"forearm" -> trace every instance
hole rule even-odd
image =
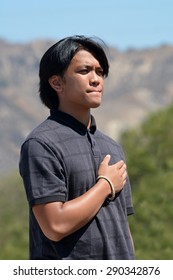
[[[43,232],[48,238],[53,240],[58,241],[76,231],[88,223],[97,213],[105,200],[112,192],[108,181],[102,178],[91,188],[87,192],[80,196],[70,201],[64,203],[60,202],[54,202],[41,205],[37,205],[33,207],[33,211],[38,222]],[[116,192],[119,192],[123,187],[126,182],[126,178],[127,174],[126,170],[126,166],[122,160],[118,162],[113,165],[109,165],[110,157],[111,156],[107,155],[102,162],[99,167],[98,174],[108,178]]]
[[[84,194],[81,196],[73,200],[67,202],[63,204],[59,212],[61,219],[63,226],[65,230],[63,230],[69,232],[71,231],[75,231],[83,226],[91,220],[96,214],[99,210],[108,195],[109,195],[110,189],[109,185],[105,182],[100,180],[97,184]],[[66,223],[63,222],[64,221],[66,221]]]
[[[96,215],[103,203],[107,197],[111,192],[109,184],[104,180],[99,180],[93,187],[81,196],[67,202],[63,203],[56,202],[43,205],[34,206],[33,210],[36,217],[45,235],[51,240],[58,241],[72,233],[76,231],[85,225]]]

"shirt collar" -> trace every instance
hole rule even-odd
[[[87,126],[86,126],[82,123],[76,119],[72,116],[68,114],[63,112],[56,109],[51,109],[50,111],[50,115],[48,119],[54,120],[62,124],[71,128],[81,135],[85,135],[88,130]],[[96,123],[94,118],[91,114],[91,122],[89,130],[91,134],[94,134],[96,130]]]

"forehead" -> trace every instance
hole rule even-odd
[[[100,65],[99,61],[95,58],[93,54],[88,51],[85,50],[81,50],[79,51],[74,55],[73,59],[72,59],[70,64],[73,65],[93,65],[93,64],[98,67],[100,67]]]

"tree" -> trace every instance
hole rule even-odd
[[[133,195],[134,206],[136,214],[130,218],[130,222],[132,225],[132,229],[136,250],[136,255],[137,259],[173,259],[173,253],[172,249],[173,239],[173,222],[172,224],[173,216],[172,206],[173,200],[173,118],[173,104],[167,108],[151,115],[140,127],[123,133],[120,140],[124,149],[127,161],[128,170],[131,182]]]

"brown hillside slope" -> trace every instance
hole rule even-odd
[[[110,75],[106,80],[104,97],[102,106],[93,112],[96,117],[99,128],[114,138],[118,138],[121,131],[137,125],[144,120],[147,114],[160,108],[168,104],[173,101],[173,46],[163,46],[154,49],[134,50],[129,50],[125,52],[120,52],[115,49],[109,49],[110,67]],[[0,129],[1,133],[0,140],[0,173],[8,172],[12,169],[18,168],[19,148],[27,133],[49,114],[47,110],[41,103],[38,94],[38,68],[40,59],[42,55],[47,48],[55,42],[47,41],[37,41],[26,45],[18,44],[13,44],[0,40],[0,120]]]

